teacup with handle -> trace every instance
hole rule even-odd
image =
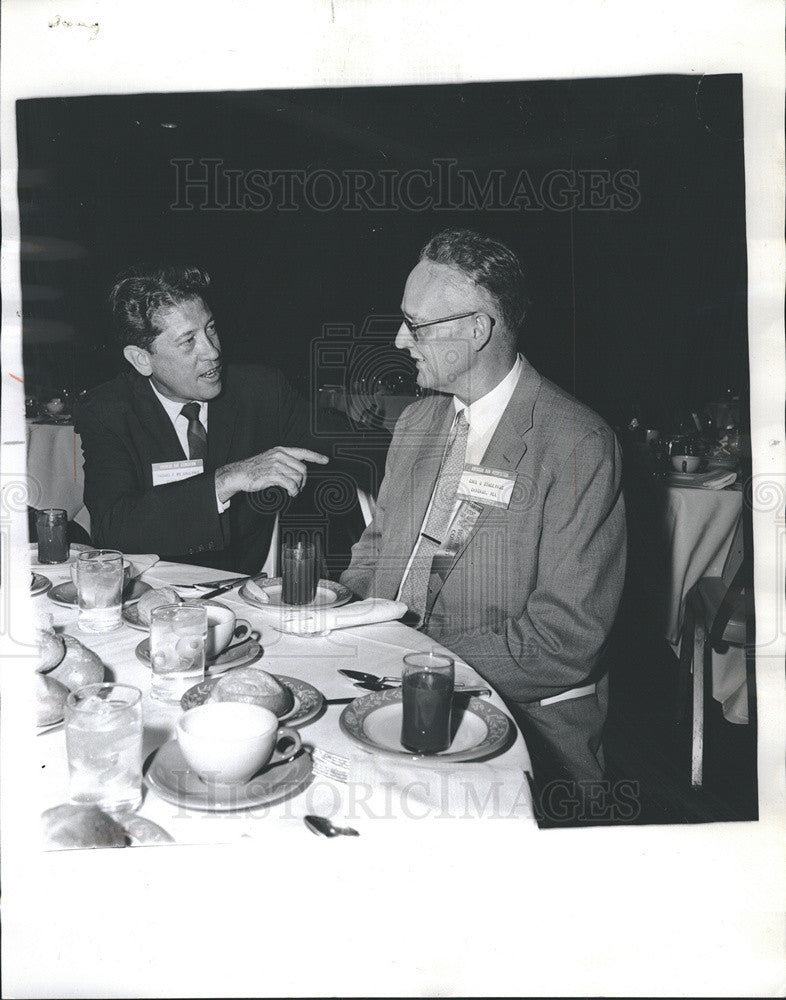
[[[184,712],[177,725],[177,737],[183,757],[204,783],[222,786],[245,784],[264,767],[289,762],[301,751],[301,736],[293,729],[280,726],[277,716],[270,710],[258,705],[238,702],[208,702]],[[279,751],[278,744],[285,739],[291,743],[291,747]]]

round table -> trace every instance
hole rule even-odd
[[[29,505],[38,509],[53,507],[66,509],[69,520],[76,520],[89,532],[89,516],[83,502],[84,480],[81,440],[71,424],[38,423],[28,418],[27,423],[27,472]]]
[[[488,761],[443,765],[439,771],[403,761],[391,763],[365,751],[338,727],[343,705],[325,705],[319,716],[299,729],[303,742],[351,761],[348,783],[315,774],[309,785],[284,801],[236,812],[198,811],[169,803],[148,788],[138,815],[159,824],[179,843],[201,844],[235,842],[242,838],[284,838],[308,834],[301,817],[311,812],[332,817],[339,825],[352,825],[363,835],[374,835],[375,821],[383,817],[401,819],[454,815],[492,817],[507,815],[535,828],[534,811],[526,773],[532,770],[522,735],[516,731],[508,748]],[[241,599],[235,589],[219,598],[259,630],[264,653],[257,665],[270,672],[304,680],[318,688],[325,698],[352,698],[364,695],[337,671],[339,667],[366,670],[382,675],[400,675],[404,652],[434,648],[433,640],[397,622],[342,629],[324,637],[306,638],[282,634],[265,623],[265,614]],[[150,696],[150,668],[135,655],[136,646],[148,636],[124,623],[121,629],[102,636],[82,634],[77,627],[77,608],[59,606],[43,595],[33,599],[35,614],[51,612],[56,628],[75,636],[101,656],[107,668],[107,678],[137,686],[143,691],[144,753],[145,758],[173,737],[182,708],[155,700]],[[63,728],[41,734],[35,741],[40,753],[40,809],[69,801],[65,736]],[[210,580],[230,575],[199,567],[159,562],[142,576],[152,586]],[[484,684],[472,668],[456,660],[456,681],[462,684]],[[41,569],[55,584],[68,579],[68,566]],[[490,703],[504,711],[502,700],[494,693]],[[506,804],[516,802],[507,814]]]
[[[668,588],[666,637],[678,656],[685,599],[689,590],[704,576],[720,577],[742,509],[742,492],[737,489],[710,489],[669,486],[666,492],[665,526],[665,540],[668,559]],[[744,649],[731,646],[726,654],[713,653],[712,688],[714,698],[722,703],[724,716],[730,722],[745,725],[748,721],[747,687]]]

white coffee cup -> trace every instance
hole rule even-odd
[[[230,643],[243,641],[251,635],[252,629],[250,622],[243,619],[237,619],[235,614],[229,606],[218,601],[208,600],[206,601],[186,601],[185,603],[196,603],[204,605],[207,609],[208,625],[205,653],[208,660],[213,659],[222,653]]]
[[[235,785],[247,782],[266,765],[286,762],[294,758],[301,749],[301,737],[296,731],[287,727],[280,727],[276,715],[268,709],[256,705],[237,702],[209,702],[184,712],[177,725],[177,739],[185,760],[204,783],[219,785]],[[280,752],[276,746],[283,737],[293,742],[292,749]]]
[[[700,456],[688,455],[671,455],[671,463],[674,469],[681,472],[691,473],[696,471],[699,467],[701,460]]]

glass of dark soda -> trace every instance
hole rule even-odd
[[[405,655],[402,673],[402,720],[401,743],[404,748],[419,754],[435,754],[448,749],[451,742],[451,714],[454,685],[454,661],[449,656],[434,652],[419,652]]]
[[[65,509],[44,509],[36,512],[36,527],[38,546],[38,562],[44,564],[56,564],[66,562],[69,557],[69,545],[67,537],[67,513]]]

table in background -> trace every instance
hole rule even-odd
[[[27,460],[28,504],[39,509],[54,507],[66,509],[69,520],[75,520],[90,533],[89,515],[83,501],[84,487],[83,458],[80,438],[71,424],[38,423],[27,419]]]
[[[677,486],[669,486],[666,491],[664,526],[668,557],[668,593],[666,639],[678,651],[680,642],[685,600],[688,592],[702,576],[720,576],[742,509],[742,492],[738,489],[715,490]],[[713,653],[712,689],[714,698],[722,703],[724,715],[728,721],[740,724],[748,723],[746,668],[744,648],[730,646],[726,654]]]
[[[361,697],[363,693],[336,671],[341,667],[371,671],[380,675],[400,675],[404,652],[436,648],[432,639],[397,622],[338,630],[325,637],[305,638],[281,634],[263,623],[263,615],[232,592],[219,598],[260,631],[264,654],[256,664],[269,672],[298,678],[313,684],[327,698]],[[170,804],[148,789],[138,815],[158,823],[180,843],[228,843],[246,837],[267,839],[308,833],[301,819],[309,811],[332,816],[341,825],[349,825],[373,835],[375,812],[367,816],[362,805],[364,790],[319,776],[313,783],[285,801],[236,812],[202,812]],[[103,636],[83,634],[77,628],[77,609],[58,606],[42,595],[34,599],[35,612],[51,612],[56,626],[60,625],[103,658],[109,679],[138,686],[143,692],[144,734],[143,754],[145,758],[174,735],[181,709],[150,697],[150,668],[138,659],[134,650],[149,634],[127,626]],[[40,810],[68,801],[68,773],[64,731],[60,729],[35,738],[40,750]],[[533,805],[525,772],[531,773],[529,754],[519,732],[506,751],[489,761],[498,777],[514,792],[525,826],[536,828]],[[347,757],[364,753],[339,727],[342,705],[327,705],[316,719],[298,729],[305,743]],[[153,586],[220,578],[223,574],[205,568],[161,562],[142,576]],[[471,667],[456,661],[457,684],[485,684]],[[418,804],[405,816],[393,806],[384,819],[422,818],[425,806]],[[56,583],[68,580],[68,567],[46,567],[46,575]],[[501,699],[494,693],[489,701],[504,712],[505,708]],[[398,787],[392,802],[404,802]],[[459,763],[456,768],[473,768]]]

